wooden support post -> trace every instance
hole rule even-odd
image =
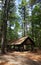
[[[18,47],[18,52],[19,50],[19,45]]]
[[[31,51],[35,50],[34,49],[34,45],[32,43],[31,47]]]
[[[26,45],[24,45],[24,50],[26,50]]]
[[[23,46],[23,52],[24,50],[24,44]]]
[[[15,44],[14,46],[14,51],[15,49]]]

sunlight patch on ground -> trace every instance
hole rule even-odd
[[[13,52],[11,53],[6,54],[8,55],[4,55],[0,56],[0,65],[33,65],[34,62],[34,65],[41,65],[41,53],[39,56],[37,53],[27,52]]]

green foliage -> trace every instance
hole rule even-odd
[[[11,0],[13,1],[10,1],[9,8],[9,12],[10,10],[8,18],[9,22],[8,26],[9,25],[10,26],[6,28],[8,29],[7,36],[8,41],[10,38],[10,40],[18,38],[18,33],[19,25],[18,21],[19,23],[18,19],[19,21],[19,17],[16,13],[16,11],[15,0]],[[12,29],[13,26],[14,29]]]
[[[41,4],[39,3],[37,4],[36,4],[32,12],[31,20],[33,24],[33,35],[34,33],[33,37],[35,42],[36,42],[36,46],[39,46],[40,47],[41,42],[40,38],[41,40],[41,6],[40,8]]]
[[[22,21],[22,30],[23,36],[26,36],[27,32],[28,31],[25,31],[27,27],[28,15],[28,2],[26,0],[22,0],[21,3],[20,5],[19,3],[19,11]]]
[[[33,6],[36,2],[36,0],[29,0],[30,7],[31,6]]]
[[[0,29],[4,22],[3,22],[3,19],[6,19],[7,18],[7,35],[6,36],[7,36],[7,40],[14,40],[14,39],[18,39],[19,38],[19,35],[18,34],[19,31],[22,31],[22,33],[23,35],[22,36],[26,36],[26,35],[29,35],[31,37],[33,36],[33,39],[34,39],[35,43],[35,45],[41,47],[41,3],[37,3],[36,5],[35,2],[36,2],[36,0],[29,0],[29,3],[26,0],[21,0],[21,4],[19,4],[19,9],[18,10],[19,10],[19,14],[20,14],[20,16],[16,13],[16,4],[15,3],[16,0],[10,0],[9,4],[7,3],[8,4],[8,10],[9,12],[8,12],[8,17],[7,17],[7,14],[4,14],[4,13],[7,12],[7,9],[5,9],[6,11],[4,12],[4,8],[2,7],[2,9],[0,10]],[[34,6],[31,13],[31,15],[29,15],[29,9],[28,7],[30,3],[30,6]],[[4,4],[4,0],[2,0],[2,2]],[[21,20],[19,20],[21,18]],[[20,26],[20,25],[22,25]],[[27,27],[27,26],[29,26]],[[6,16],[5,16],[6,15]],[[1,31],[1,30],[0,30]],[[1,33],[1,32],[0,32]],[[1,37],[1,36],[0,36]]]

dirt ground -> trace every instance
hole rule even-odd
[[[0,55],[0,65],[41,65],[41,51],[40,51],[37,53],[33,53],[29,51],[23,52],[18,52],[14,51],[16,52],[8,53],[5,55]]]

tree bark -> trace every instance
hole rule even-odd
[[[2,39],[1,48],[1,52],[4,53],[5,53],[6,46],[7,38],[6,40],[7,28],[7,24],[6,20],[3,24],[3,25],[2,29],[3,27],[2,35]]]
[[[25,26],[25,5],[24,8],[24,37],[26,35],[25,28],[26,24]]]
[[[7,26],[8,14],[9,8],[8,10],[8,5],[9,1],[7,0],[5,0],[4,9],[3,17],[3,21],[2,25],[3,23],[2,28],[2,35],[1,46],[1,51],[3,54],[6,53],[6,49],[7,41],[6,35],[7,37]]]

